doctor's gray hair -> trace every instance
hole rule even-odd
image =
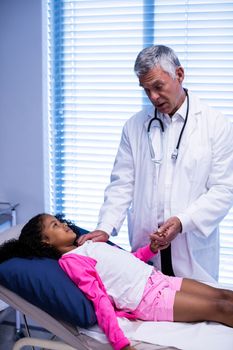
[[[181,66],[180,62],[177,56],[174,51],[170,48],[166,46],[162,45],[154,45],[143,49],[138,55],[136,59],[134,67],[134,71],[138,77],[146,74],[152,69],[156,67],[161,67],[163,71],[167,72],[175,80],[176,72],[176,68]]]

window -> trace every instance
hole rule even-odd
[[[201,0],[175,0],[171,1],[161,0],[151,1],[147,0],[101,0],[48,0],[48,69],[49,83],[48,87],[49,123],[49,207],[51,212],[63,212],[66,216],[86,229],[93,230],[97,221],[99,209],[103,200],[104,189],[109,182],[109,178],[119,141],[122,128],[126,120],[148,102],[138,85],[133,69],[134,62],[137,54],[143,47],[158,43],[170,46],[176,51],[186,71],[185,86],[196,92],[211,105],[220,110],[233,121],[233,100],[232,96],[233,86],[233,2],[226,0],[219,1]],[[233,212],[231,211],[221,225],[221,253],[220,282],[233,284]],[[127,247],[128,243],[125,224],[122,229],[118,243]]]

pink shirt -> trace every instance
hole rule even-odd
[[[61,267],[78,287],[83,291],[87,298],[91,300],[93,303],[99,325],[105,333],[114,349],[119,350],[130,344],[129,340],[124,335],[118,324],[117,316],[131,318],[135,318],[134,314],[123,311],[116,310],[115,305],[107,294],[106,289],[96,269],[97,261],[90,257],[76,254],[72,252],[64,254],[59,260],[59,263]],[[133,253],[136,257],[145,262],[155,255],[150,250],[149,244],[148,246],[138,249],[137,252]],[[107,260],[105,264],[109,264]],[[105,245],[103,245],[103,249]]]

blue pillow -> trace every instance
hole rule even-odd
[[[74,326],[87,327],[94,325],[96,322],[96,317],[93,305],[82,292],[70,279],[55,260],[47,258],[34,258],[30,259],[20,258],[13,258],[0,264],[0,284],[12,291],[57,319],[70,323]],[[86,234],[88,231],[77,226],[75,226],[76,231],[81,235]],[[15,232],[11,236],[8,231],[6,235],[9,238],[16,237]],[[116,245],[109,241],[108,241],[109,244]]]
[[[82,292],[70,279],[61,268],[56,260],[45,258],[35,258],[31,259],[17,258],[13,258],[0,264],[0,284],[12,291],[57,319],[70,323],[74,326],[87,327],[91,326],[96,323],[96,317],[92,303],[88,300]],[[89,231],[76,226],[77,232],[82,235]],[[11,238],[17,236],[17,231],[12,234],[8,232],[5,234]],[[21,231],[21,227],[16,229]],[[15,230],[13,226],[12,231]]]
[[[78,289],[61,268],[56,260],[45,258],[41,259],[37,258],[30,259],[18,258],[13,258],[0,264],[0,284],[12,291],[57,319],[67,322],[75,326],[86,327],[91,326],[96,323],[96,317],[92,303],[87,299],[80,289]]]

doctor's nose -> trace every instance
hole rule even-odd
[[[149,98],[151,101],[151,102],[156,103],[160,96],[159,95],[156,91],[152,90],[151,90],[147,92],[147,94]]]

